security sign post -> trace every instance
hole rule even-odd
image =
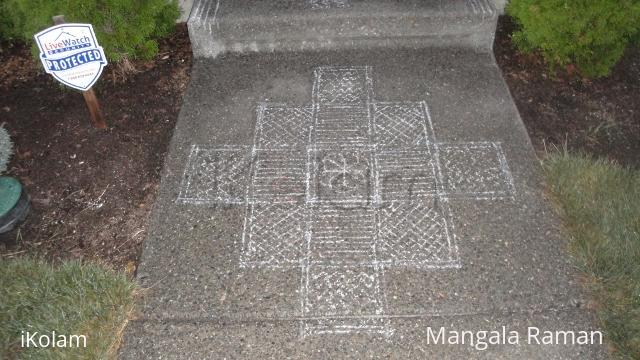
[[[107,125],[101,113],[98,101],[92,87],[98,79],[107,63],[103,48],[99,46],[91,24],[80,24],[64,23],[64,16],[54,16],[53,20],[56,25],[40,32],[34,36],[40,51],[40,57],[46,72],[52,75],[55,79],[68,86],[82,91],[90,113],[93,126],[97,128],[105,129]]]

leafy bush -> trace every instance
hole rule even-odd
[[[64,15],[66,22],[89,23],[93,25],[99,43],[104,49],[109,60],[116,62],[124,58],[139,58],[148,59],[157,53],[158,46],[155,38],[166,35],[174,28],[175,22],[179,15],[177,0],[68,0],[64,1],[40,0],[0,0],[0,38],[9,39],[19,39],[33,44],[34,53],[38,50],[33,39],[34,34],[52,25],[52,15]]]
[[[13,153],[13,144],[11,140],[10,135],[4,127],[0,126],[0,174],[6,172],[8,163]]]
[[[598,77],[607,75],[623,54],[626,47],[632,40],[640,38],[640,0],[511,0],[506,12],[513,17],[521,28],[513,36],[513,40],[522,51],[528,52],[539,50],[552,68],[574,64],[580,73],[588,77]]]

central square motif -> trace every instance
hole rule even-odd
[[[362,149],[360,150],[311,150],[310,155],[313,166],[312,180],[309,190],[309,202],[334,203],[371,203],[373,180],[371,167],[373,162],[371,150]]]

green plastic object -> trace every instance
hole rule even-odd
[[[19,181],[11,177],[0,177],[0,216],[6,215],[10,210],[14,208],[20,198],[22,191],[22,187]]]

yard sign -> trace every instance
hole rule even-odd
[[[103,69],[107,62],[103,49],[98,44],[91,24],[84,24],[64,23],[41,31],[34,36],[40,51],[40,57],[46,72],[50,74],[59,81],[66,85],[79,90],[86,91],[92,87],[101,75]]]

